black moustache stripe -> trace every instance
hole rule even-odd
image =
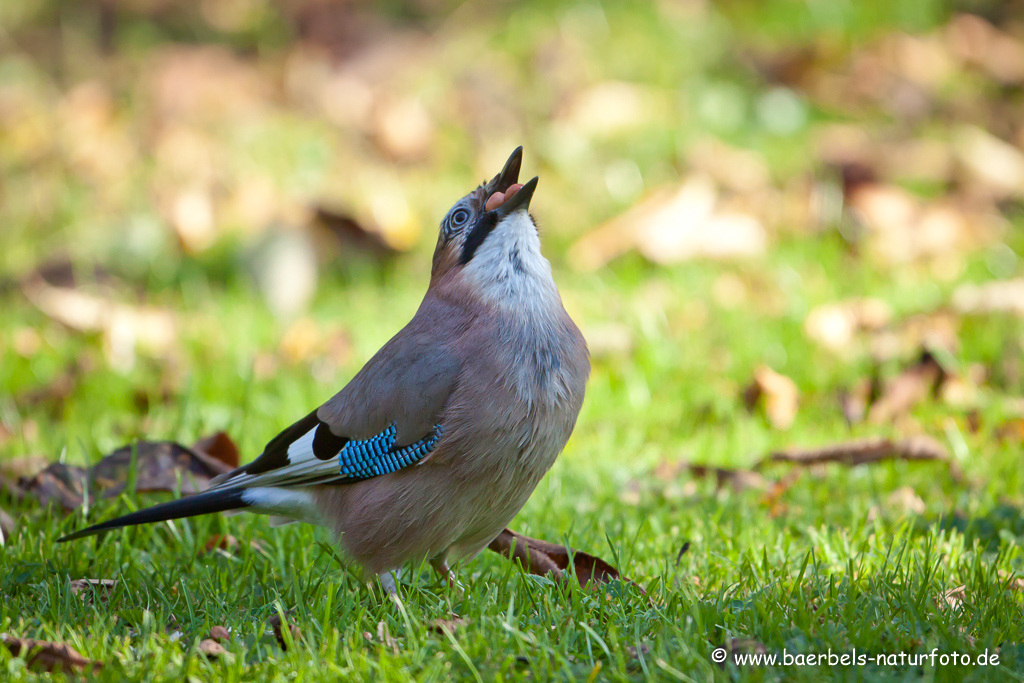
[[[459,261],[460,265],[465,265],[472,259],[476,251],[486,238],[496,227],[498,217],[496,212],[484,212],[468,233],[463,244],[462,252]]]

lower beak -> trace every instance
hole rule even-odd
[[[533,195],[540,179],[535,176],[521,187],[514,195],[493,211],[498,215],[499,219],[509,215],[520,210],[528,210]]]

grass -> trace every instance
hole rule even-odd
[[[629,203],[606,194],[597,159],[635,160],[648,187],[675,182],[683,143],[715,125],[680,104],[673,117],[600,142],[581,159],[543,145],[555,96],[543,82],[522,90],[527,132],[543,159],[536,209],[566,307],[587,332],[612,323],[628,330],[632,348],[596,354],[583,412],[567,449],[514,522],[515,530],[600,555],[647,592],[620,581],[592,590],[529,575],[490,552],[459,568],[464,594],[453,594],[424,567],[406,569],[401,609],[339,566],[326,531],[300,525],[275,528],[256,516],[200,518],[114,532],[101,540],[55,545],[60,535],[152,501],[126,495],[66,516],[0,496],[0,506],[16,517],[17,532],[0,550],[0,632],[63,642],[106,666],[93,677],[103,681],[594,680],[1019,680],[1024,677],[1024,595],[1013,582],[1024,575],[1024,490],[1020,441],[996,437],[1020,395],[1019,367],[1024,321],[1000,315],[960,317],[956,368],[984,365],[990,375],[973,409],[928,401],[914,409],[910,425],[846,426],[836,396],[872,371],[868,354],[833,355],[806,339],[803,320],[814,306],[848,297],[877,296],[902,320],[943,307],[958,284],[1021,274],[1020,260],[993,270],[997,247],[961,255],[963,266],[953,278],[939,279],[925,266],[884,267],[852,251],[834,230],[778,234],[766,256],[740,263],[691,262],[660,269],[630,255],[591,275],[570,269],[565,250],[573,238]],[[176,311],[183,328],[172,359],[141,358],[128,373],[107,366],[102,338],[70,332],[32,307],[16,289],[0,290],[0,420],[14,435],[0,446],[0,460],[36,453],[83,465],[136,438],[191,440],[215,430],[227,430],[250,459],[280,430],[334,393],[415,311],[429,276],[429,236],[392,264],[330,261],[308,314],[322,338],[344,331],[352,352],[334,367],[309,356],[257,372],[258,359],[277,350],[290,325],[273,318],[240,267],[244,249],[229,238],[199,257],[181,254],[167,237],[144,250],[120,236],[158,221],[143,199],[125,209],[130,218],[106,216],[89,185],[48,157],[34,166],[0,147],[6,198],[0,272],[16,275],[59,248],[77,257],[102,255],[154,303]],[[610,1],[604,11],[613,50],[597,48],[593,7],[559,6],[560,25],[601,78],[636,79],[695,98],[729,81],[750,110],[762,87],[737,77],[728,55],[736,45],[811,42],[819,35],[843,43],[897,29],[928,30],[946,17],[942,3],[725,3],[718,14],[665,20],[651,7]],[[955,481],[943,464],[894,462],[856,468],[833,465],[805,474],[775,500],[686,476],[664,483],[651,472],[664,460],[747,468],[772,449],[901,434],[908,428],[931,434],[954,452],[967,480]],[[245,149],[236,163],[267,168],[303,193],[331,174],[336,132],[295,115],[228,132],[223,144]],[[732,640],[761,643],[768,653],[996,653],[998,666],[716,666],[712,649]],[[461,64],[483,44],[499,65],[528,70],[543,39],[555,40],[546,4],[528,2],[505,23],[486,18],[463,33],[450,31],[450,59]],[[415,167],[398,172],[426,226],[473,180],[473,138],[455,124],[438,135],[456,170],[439,178]],[[742,389],[762,362],[791,377],[802,390],[794,427],[782,432],[742,406]],[[765,133],[748,117],[720,136],[762,152],[780,179],[810,167],[811,132],[781,138]],[[66,399],[29,405],[20,398],[85,358],[93,364]],[[196,648],[214,624],[232,629],[231,658],[209,660]],[[283,650],[267,630],[268,618],[287,610],[304,638]],[[84,599],[71,591],[71,579],[117,578],[113,592]],[[18,681],[40,679],[0,647],[0,679]],[[1024,255],[1022,220],[1011,205],[1005,248]],[[240,539],[238,551],[203,553],[208,538],[226,532]],[[22,354],[16,342],[27,331],[39,334],[40,348]],[[450,634],[434,627],[454,615],[466,621]],[[722,281],[741,283],[739,298],[720,296]],[[923,509],[900,503],[903,488],[920,497]],[[882,369],[890,376],[908,359],[899,356]],[[788,469],[778,465],[765,475],[780,479]],[[174,388],[168,401],[159,396],[164,381]]]

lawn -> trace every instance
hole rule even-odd
[[[565,305],[591,343],[592,369],[582,414],[564,452],[512,525],[516,531],[602,557],[628,579],[589,583],[536,576],[490,551],[456,569],[464,591],[453,592],[426,567],[405,568],[397,605],[340,566],[327,531],[245,515],[178,520],[58,546],[63,534],[167,496],[127,492],[69,512],[11,492],[32,478],[0,492],[0,508],[11,517],[0,552],[0,634],[64,643],[103,668],[82,675],[104,681],[533,680],[1019,680],[1024,677],[1024,317],[1021,306],[1024,244],[1024,73],[1002,72],[983,47],[1024,50],[1019,24],[999,4],[972,3],[989,35],[939,2],[524,3],[517,5],[391,3],[367,22],[394,58],[340,73],[374,86],[370,123],[312,96],[322,58],[313,38],[290,35],[267,3],[249,2],[250,15],[122,8],[109,51],[101,47],[99,5],[55,1],[0,12],[0,183],[0,477],[10,484],[29,455],[84,466],[135,440],[193,441],[214,431],[228,432],[247,461],[281,430],[335,393],[414,313],[429,279],[434,226],[452,204],[519,143],[525,147],[524,173],[542,178],[532,206]],[[703,258],[700,240],[737,222],[706,223],[692,259],[643,243],[588,267],[582,255],[595,228],[639,205],[685,213],[657,192],[711,182],[718,209],[757,222],[764,248]],[[758,462],[773,453],[879,439],[927,439],[938,459],[891,458],[869,464]],[[310,217],[310,206],[348,213],[385,236],[387,254],[348,245]],[[125,307],[121,328],[102,315],[87,322],[38,296],[49,287]],[[828,655],[871,656],[861,665],[744,665],[745,654]],[[4,681],[46,679],[0,647]],[[971,284],[1018,283],[1008,296],[971,298]],[[932,652],[970,656],[971,665],[906,662]],[[199,651],[215,625],[230,630],[219,656]],[[267,621],[284,614],[297,630],[278,641]],[[39,272],[53,262],[73,263],[74,279]],[[114,579],[110,588],[72,590],[75,579]],[[173,324],[167,334],[155,334],[144,309]],[[312,264],[319,274],[306,293],[299,275]],[[236,546],[207,549],[217,534],[237,538]],[[633,212],[624,222],[629,231],[648,220]],[[720,645],[730,652],[723,665],[711,660]],[[411,92],[415,105],[388,105]]]

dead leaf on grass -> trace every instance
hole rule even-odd
[[[165,356],[170,353],[177,339],[177,325],[172,312],[150,306],[133,306],[80,289],[52,286],[40,278],[28,278],[22,287],[26,297],[43,313],[66,326],[80,332],[103,334],[108,362],[117,369],[126,370],[134,366],[136,347],[142,348],[157,356]]]
[[[965,585],[961,585],[946,591],[939,596],[937,600],[940,607],[946,607],[954,609],[960,609],[966,597],[966,592]]]
[[[95,597],[99,598],[101,602],[105,602],[109,598],[117,584],[117,580],[109,579],[87,579],[75,579],[70,582],[70,587],[73,593],[78,596],[88,604],[92,604]]]
[[[233,659],[233,654],[228,651],[219,643],[215,640],[211,639],[204,639],[197,645],[200,652],[210,659],[215,659],[222,658],[228,660]]]
[[[926,349],[921,355],[918,361],[886,384],[881,395],[868,411],[868,420],[874,424],[890,421],[907,414],[919,403],[931,396],[935,395],[947,374],[934,355]]]
[[[0,640],[10,651],[12,655],[26,660],[27,667],[34,671],[71,673],[77,671],[91,670],[96,671],[102,668],[103,664],[86,658],[66,644],[39,640],[18,638],[5,634],[0,636]]]
[[[114,497],[125,491],[135,459],[135,491],[140,492],[176,492],[180,488],[181,494],[191,494],[204,490],[213,477],[231,471],[237,464],[238,452],[230,438],[225,433],[218,433],[199,441],[192,449],[173,442],[141,442],[118,449],[89,469],[54,462],[33,477],[20,479],[16,490],[35,497],[44,507],[55,502],[68,512],[81,507],[87,487],[91,496],[107,498]],[[204,448],[210,448],[216,456],[205,453]]]
[[[763,405],[765,413],[774,428],[785,431],[791,427],[796,417],[799,401],[799,391],[794,381],[764,365],[755,370],[753,381],[744,391],[744,402],[748,410],[753,410],[759,405]]]
[[[750,214],[719,208],[717,188],[710,179],[702,175],[694,175],[676,189],[665,189],[657,192],[624,214],[599,227],[576,242],[569,251],[569,263],[581,270],[595,270],[635,247],[649,261],[664,265],[701,257],[716,258],[748,257],[762,253],[767,245],[767,234],[761,222]]]
[[[215,625],[210,629],[209,638],[218,642],[226,642],[230,640],[231,636],[229,630],[225,627],[221,625]]]
[[[220,550],[231,553],[235,551],[240,547],[240,543],[236,537],[228,534],[223,535],[217,534],[210,537],[204,545],[202,554],[206,554],[216,550]],[[255,540],[251,540],[249,543],[250,548],[265,553],[267,552],[261,544]]]
[[[968,314],[991,313],[1007,313],[1024,317],[1024,278],[1010,280],[994,281],[981,284],[964,284],[957,287],[952,296],[952,306],[960,313]]]
[[[524,536],[506,528],[488,545],[489,549],[510,559],[519,560],[524,568],[530,573],[541,576],[551,574],[558,580],[564,580],[564,573],[572,562],[579,584],[585,587],[593,581],[595,585],[615,580],[629,581],[621,576],[616,569],[603,560],[587,553],[570,549],[564,546]]]
[[[434,631],[440,633],[446,632],[453,635],[458,629],[468,624],[470,620],[454,615],[449,619],[435,619],[430,622],[430,628]]]
[[[290,621],[290,612],[285,610],[283,623],[281,613],[275,613],[268,619],[267,623],[273,630],[276,639],[283,650],[288,650],[288,639],[294,644],[302,640],[302,633],[300,628],[294,623]]]
[[[763,654],[767,653],[767,648],[763,643],[752,638],[734,638],[728,640],[720,646],[726,650],[729,659],[733,664],[737,664],[736,659],[736,655],[755,654]],[[724,661],[718,665],[725,666]]]

